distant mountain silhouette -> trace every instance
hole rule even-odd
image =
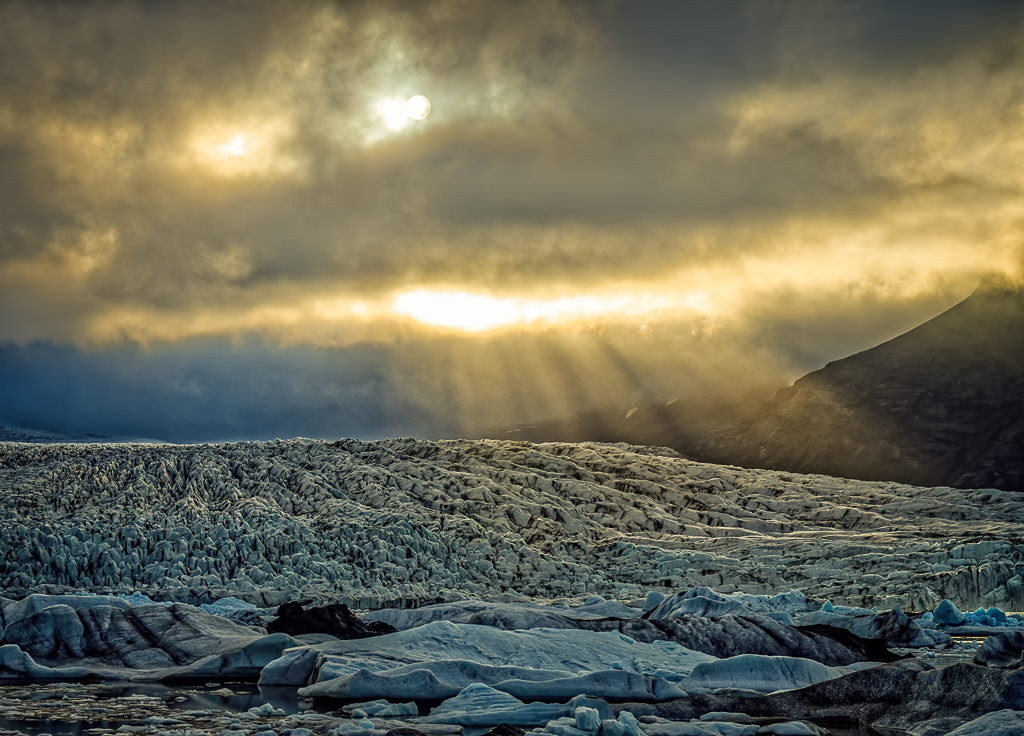
[[[1024,491],[1024,293],[1019,286],[986,282],[964,301],[914,329],[873,348],[829,364],[782,390],[755,416],[732,421],[712,432],[704,443],[684,449],[703,458],[745,465],[873,480],[889,480],[930,486],[987,487]]]
[[[754,393],[741,402],[693,401],[622,411],[595,411],[568,420],[520,427],[501,436],[539,441],[571,441],[588,440],[668,446],[697,460],[872,480],[885,480],[932,486],[987,487],[1024,491],[1024,290],[1004,283],[986,282],[961,303],[916,328],[875,347],[831,363],[775,393]]]
[[[109,438],[94,434],[72,433],[64,433],[35,428],[0,426],[0,441],[7,442],[23,442],[49,444],[56,443],[82,443],[107,441]]]

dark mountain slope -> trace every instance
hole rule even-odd
[[[731,422],[726,428],[713,431],[700,447],[679,448],[704,460],[873,480],[891,480],[916,484],[999,488],[1024,491],[1024,292],[1018,287],[985,283],[967,299],[919,327],[871,349],[831,363],[780,391],[755,417]]]

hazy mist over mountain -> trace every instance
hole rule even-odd
[[[726,3],[314,3],[46,5],[14,2],[0,7],[0,40],[9,53],[0,67],[0,424],[62,432],[186,441],[293,436],[464,436],[565,420],[595,412],[612,418],[661,404],[703,412],[770,394],[810,371],[894,337],[961,301],[989,274],[1020,280],[1024,132],[1020,4],[920,2],[845,5]]]

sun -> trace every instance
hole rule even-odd
[[[218,147],[219,152],[225,156],[238,158],[236,157],[244,156],[248,151],[247,141],[245,135],[236,135]]]
[[[430,100],[422,95],[416,95],[407,99],[397,98],[390,98],[383,100],[377,105],[376,109],[387,128],[394,131],[404,129],[409,123],[425,120],[430,114],[432,107]]]
[[[429,99],[422,95],[416,95],[409,98],[405,103],[405,111],[408,117],[414,120],[423,120],[427,118],[431,111],[432,105]]]

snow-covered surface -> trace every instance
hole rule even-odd
[[[533,444],[502,441],[334,441],[298,440],[217,445],[69,444],[0,443],[0,533],[8,553],[0,559],[0,593],[10,596],[80,588],[206,603],[230,595],[260,606],[301,598],[328,598],[371,609],[392,601],[513,597],[583,597],[595,593],[621,600],[639,600],[652,588],[679,590],[706,584],[722,592],[802,589],[808,597],[859,606],[903,604],[906,610],[931,610],[945,597],[964,607],[1024,608],[1024,507],[1014,493],[919,487],[710,465],[688,461],[667,450],[596,444]]]

